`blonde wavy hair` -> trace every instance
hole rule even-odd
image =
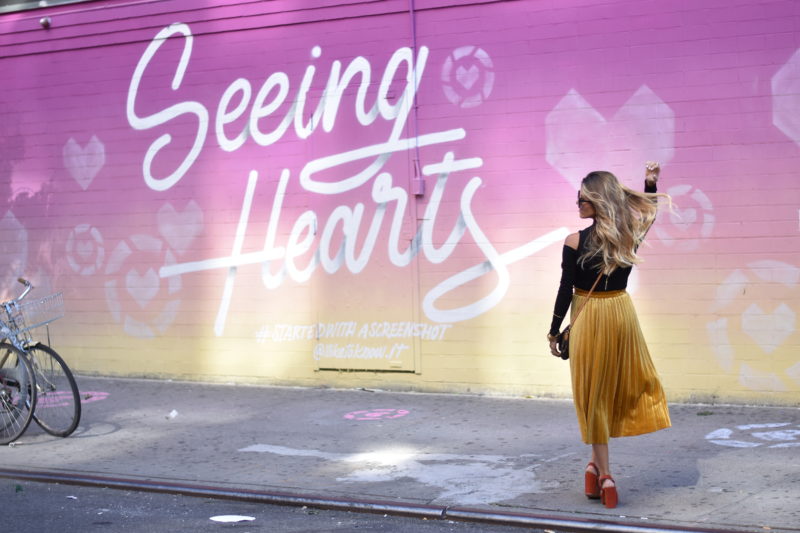
[[[658,197],[665,198],[672,205],[670,196],[662,193],[649,193],[637,192],[622,185],[613,173],[605,171],[595,171],[590,173],[582,180],[580,192],[581,197],[591,202],[595,210],[595,220],[594,231],[590,232],[586,244],[586,248],[579,258],[581,265],[585,266],[586,261],[601,265],[604,273],[609,274],[617,268],[630,267],[643,261],[637,254],[638,246],[642,243],[647,232],[655,220],[658,208]]]

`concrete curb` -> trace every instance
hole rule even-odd
[[[331,498],[308,494],[237,489],[172,482],[154,481],[47,471],[0,469],[0,478],[38,482],[152,492],[227,500],[243,501],[285,506],[304,506],[322,509],[406,516],[429,519],[487,523],[502,525],[555,530],[561,532],[587,533],[594,532],[619,533],[733,533],[738,530],[705,528],[689,528],[678,526],[657,524],[645,526],[638,524],[615,521],[581,519],[522,513],[492,512],[476,509],[355,499]]]

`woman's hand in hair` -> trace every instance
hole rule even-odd
[[[645,180],[648,185],[654,185],[658,180],[660,172],[660,166],[658,162],[651,161],[647,161],[645,166],[646,168],[646,173]]]

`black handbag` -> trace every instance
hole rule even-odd
[[[602,276],[602,271],[598,276],[593,285],[586,298],[576,313],[572,318],[570,324],[565,327],[556,337],[556,344],[560,357],[564,360],[569,360],[569,339],[571,327],[575,322],[594,291],[598,283]]]
[[[569,337],[571,326],[571,324],[564,328],[556,337],[556,343],[559,355],[563,360],[569,360]]]

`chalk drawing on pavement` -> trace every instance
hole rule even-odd
[[[37,399],[36,406],[37,409],[69,406],[72,402],[72,391],[55,391],[53,392],[48,392],[44,394],[40,394]]]
[[[104,400],[111,394],[107,392],[93,391],[80,392],[81,404],[85,404]]]
[[[409,414],[410,410],[387,408],[380,408],[382,409],[361,410],[350,412],[344,415],[345,419],[361,421],[393,419],[403,417]]]
[[[352,468],[347,474],[336,478],[336,482],[355,483],[385,482],[411,479],[440,491],[435,500],[467,505],[489,504],[513,499],[525,494],[544,492],[554,487],[554,483],[546,483],[536,478],[535,469],[548,461],[534,454],[514,456],[471,454],[447,454],[421,453],[401,448],[389,448],[376,451],[347,454],[308,449],[298,449],[266,444],[256,444],[237,450],[243,452],[264,453],[283,456],[312,458],[337,463],[343,466]]]
[[[723,446],[741,448],[753,448],[765,445],[769,448],[784,448],[800,446],[800,424],[796,425],[789,423],[764,423],[737,426],[733,429],[721,428],[707,434],[705,438],[712,443]]]

